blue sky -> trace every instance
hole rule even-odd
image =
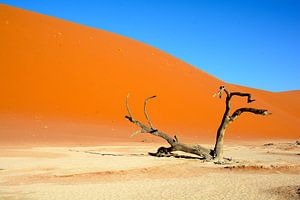
[[[227,82],[273,91],[279,91],[300,89],[300,0],[229,0],[225,1],[205,0],[87,0],[83,1],[61,0],[0,0],[3,3],[82,24],[120,34],[143,42],[160,49],[197,67]]]

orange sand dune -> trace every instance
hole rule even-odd
[[[0,104],[0,139],[1,143],[28,142],[69,142],[74,144],[107,141],[121,142],[126,140],[137,141],[141,140],[143,136],[132,139],[127,136],[136,128],[123,119],[126,113],[125,104],[125,98],[127,94],[131,94],[130,102],[133,113],[137,119],[144,120],[142,109],[144,97],[157,94],[157,98],[149,103],[149,113],[155,126],[163,130],[175,133],[181,138],[194,141],[213,140],[223,113],[224,105],[224,99],[212,98],[212,94],[223,84],[227,85],[229,89],[251,92],[257,100],[252,106],[270,109],[273,115],[264,117],[245,114],[229,127],[226,138],[235,139],[255,138],[264,139],[274,138],[291,139],[299,138],[300,110],[299,102],[300,98],[300,91],[280,93],[274,93],[228,84],[176,58],[157,49],[134,40],[119,35],[31,12],[1,4],[0,9],[0,58],[1,62],[0,73],[0,89],[1,93]],[[234,105],[249,106],[237,99]]]

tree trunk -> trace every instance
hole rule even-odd
[[[222,121],[218,129],[217,134],[216,141],[214,149],[214,155],[213,153],[214,159],[218,160],[222,160],[223,158],[223,143],[225,131],[229,123],[229,115],[231,106],[230,104],[230,100],[231,98],[228,92],[228,91],[223,88],[220,87],[220,91],[224,89],[227,96],[226,99],[226,107],[225,111],[223,115]]]
[[[209,160],[213,159],[213,157],[212,150],[206,148],[200,145],[188,145],[180,142],[175,134],[174,138],[163,132],[153,128],[153,126],[147,113],[146,107],[147,105],[148,100],[155,97],[155,96],[147,98],[145,101],[144,106],[144,113],[148,122],[150,127],[137,120],[135,120],[132,116],[128,103],[128,100],[129,94],[126,99],[126,106],[129,116],[124,117],[142,129],[132,134],[132,136],[137,134],[140,133],[149,133],[155,136],[161,137],[169,143],[171,147],[168,148],[164,147],[159,147],[156,153],[152,153],[151,155],[160,156],[158,157],[165,156],[169,156],[172,152],[177,151],[181,151],[197,155],[207,160]]]
[[[232,97],[235,96],[247,97],[247,103],[251,103],[256,100],[252,99],[252,98],[251,94],[246,93],[234,92],[231,93],[227,90],[226,90],[224,86],[220,86],[220,91],[219,93],[221,98],[221,93],[223,90],[226,94],[226,102],[225,100],[226,107],[222,120],[217,132],[217,136],[213,155],[215,160],[222,160],[223,158],[223,144],[225,131],[228,125],[234,121],[238,116],[244,112],[250,112],[256,114],[265,115],[272,114],[267,111],[267,110],[263,109],[249,108],[241,108],[237,109],[230,117],[230,112],[231,106],[230,102]]]
[[[221,125],[218,130],[217,135],[216,141],[214,149],[214,159],[219,160],[221,160],[223,157],[223,143],[225,131],[227,126],[228,122],[223,122],[225,123]]]
[[[189,145],[179,142],[179,141],[175,134],[174,138],[165,133],[154,128],[148,115],[146,107],[149,100],[157,96],[147,97],[144,103],[144,113],[148,122],[149,127],[141,122],[134,119],[131,112],[128,103],[129,94],[126,98],[126,106],[128,114],[125,118],[136,125],[141,128],[141,129],[133,133],[131,136],[141,133],[149,133],[155,136],[161,137],[169,143],[170,147],[159,147],[156,153],[152,153],[149,155],[160,156],[171,156],[173,151],[181,151],[197,155],[207,160],[223,161],[223,144],[225,131],[228,125],[236,119],[240,115],[244,112],[250,112],[256,114],[262,115],[266,115],[271,114],[266,110],[262,109],[250,108],[238,108],[230,117],[230,107],[231,109],[230,101],[233,96],[237,96],[248,97],[248,104],[256,100],[251,99],[251,94],[246,93],[234,92],[230,93],[230,92],[226,90],[224,86],[221,85],[219,93],[220,99],[223,91],[226,93],[226,102],[225,100],[226,108],[222,120],[217,132],[216,142],[213,150],[204,147],[200,145]]]

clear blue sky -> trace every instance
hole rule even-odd
[[[156,47],[201,69],[227,82],[273,91],[279,91],[300,89],[300,0],[229,0],[225,1],[201,0],[78,0],[0,0],[3,3],[82,24],[117,33],[146,43]]]

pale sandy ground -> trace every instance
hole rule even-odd
[[[196,159],[172,158],[159,158],[148,156],[147,152],[156,150],[159,144],[126,144],[122,146],[72,147],[33,147],[29,148],[11,147],[0,147],[0,199],[6,200],[15,199],[90,199],[216,199],[300,199],[300,145],[296,145],[294,141],[289,143],[276,142],[272,145],[263,146],[263,143],[229,144],[225,146],[225,156],[234,158],[234,162],[224,165],[218,165]]]

